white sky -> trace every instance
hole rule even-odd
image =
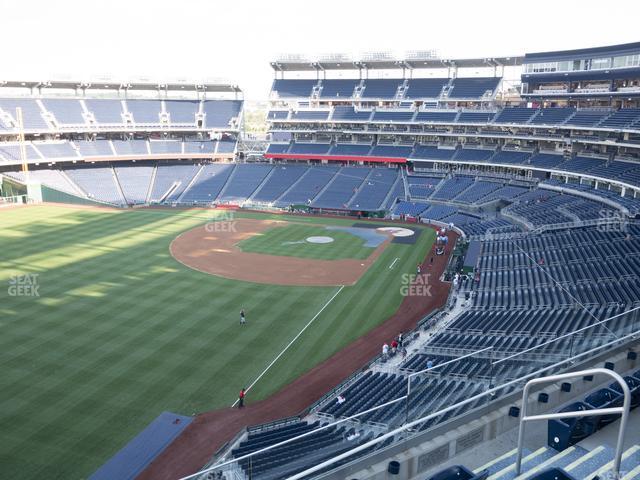
[[[249,100],[266,100],[273,76],[269,62],[282,53],[303,53],[309,56],[332,52],[403,51],[436,49],[441,56],[452,58],[520,55],[529,52],[578,48],[640,41],[640,0],[629,0],[610,4],[592,0],[578,2],[551,0],[517,1],[474,0],[470,1],[381,0],[266,0],[260,1],[172,0],[0,0],[2,51],[0,63],[0,78],[39,80],[63,76],[78,79],[109,74],[117,78],[150,77],[155,79],[224,77],[241,86]]]

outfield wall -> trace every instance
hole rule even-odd
[[[56,203],[97,206],[108,206],[112,207],[113,206],[77,196],[48,187],[44,185],[40,185],[42,202]]]

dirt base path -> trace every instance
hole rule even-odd
[[[448,295],[450,284],[438,280],[446,266],[449,256],[434,256],[433,248],[425,258],[434,257],[433,265],[423,264],[423,272],[431,273],[432,285],[430,297],[407,297],[393,316],[371,331],[294,381],[267,399],[252,404],[250,392],[247,398],[249,403],[243,410],[227,408],[199,414],[182,434],[138,476],[138,480],[174,480],[196,472],[209,461],[214,453],[246,427],[276,420],[284,417],[298,415],[378,354],[383,343],[388,342],[401,331],[409,331],[429,312],[444,305]],[[449,245],[453,245],[457,234],[449,232]]]
[[[267,284],[294,286],[334,286],[355,284],[376,260],[390,242],[389,238],[375,249],[367,259],[363,260],[354,259],[324,260],[262,254],[242,251],[237,245],[242,240],[252,237],[274,226],[285,225],[291,222],[276,220],[238,219],[231,222],[217,222],[197,227],[178,236],[170,245],[170,252],[176,260],[193,269],[230,279]]]

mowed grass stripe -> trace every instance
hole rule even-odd
[[[88,476],[163,410],[189,414],[231,404],[239,388],[253,380],[324,304],[334,289],[268,286],[227,280],[195,272],[174,261],[167,250],[170,242],[180,233],[202,223],[213,216],[203,211],[135,211],[117,212],[41,207],[0,212],[5,234],[0,236],[2,285],[8,280],[7,269],[12,273],[39,272],[40,298],[10,297],[6,288],[0,288],[0,369],[0,465],[8,478],[80,478]],[[260,399],[285,385],[361,332],[365,332],[384,319],[382,312],[393,310],[398,298],[385,294],[391,284],[382,280],[365,278],[361,286],[347,287],[251,392],[249,401]],[[295,218],[311,225],[349,225],[352,221],[339,219]],[[413,256],[414,246],[394,246],[393,257]],[[241,329],[237,322],[240,308],[248,310],[248,325]],[[353,319],[354,325],[344,324],[345,317]],[[239,214],[255,218],[269,217],[252,214]],[[367,300],[380,311],[367,307]]]

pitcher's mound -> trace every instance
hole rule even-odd
[[[308,243],[321,244],[326,244],[334,242],[334,239],[330,237],[324,236],[311,236],[305,239]]]

